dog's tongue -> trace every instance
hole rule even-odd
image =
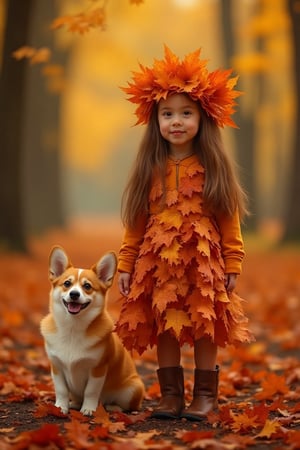
[[[68,312],[74,314],[78,313],[79,311],[80,313],[81,308],[81,304],[76,302],[72,302],[68,303]]]

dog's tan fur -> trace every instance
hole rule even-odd
[[[49,259],[49,278],[52,285],[50,293],[50,312],[41,322],[41,332],[45,341],[45,346],[51,365],[51,372],[54,384],[56,397],[56,405],[66,414],[70,407],[78,409],[85,415],[91,415],[96,409],[99,403],[106,405],[116,405],[125,410],[139,410],[144,394],[144,386],[136,371],[135,366],[129,354],[124,348],[117,336],[113,331],[113,322],[105,307],[105,298],[107,290],[111,285],[116,271],[116,257],[114,253],[107,253],[93,266],[89,269],[79,269],[74,267],[63,248],[57,246],[52,249]]]

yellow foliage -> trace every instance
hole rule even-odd
[[[237,56],[232,59],[232,63],[236,70],[240,73],[254,74],[257,73],[263,73],[271,70],[271,63],[269,59],[265,54],[257,52],[253,52],[243,56],[241,55]]]

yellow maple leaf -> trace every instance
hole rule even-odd
[[[178,230],[182,224],[182,217],[180,213],[177,209],[170,209],[162,211],[159,215],[159,219],[161,224],[165,224],[164,225],[165,230],[167,230],[174,227]]]
[[[256,437],[265,437],[269,438],[275,433],[276,433],[281,426],[280,422],[276,420],[269,420],[267,419],[263,428],[261,431]]]
[[[163,248],[160,252],[161,259],[162,258],[167,260],[169,264],[178,264],[180,258],[179,257],[179,250],[181,246],[177,240],[176,238],[175,238],[170,246],[168,247]]]
[[[191,322],[186,312],[172,308],[173,309],[167,309],[165,314],[166,318],[166,322],[165,329],[173,329],[178,339],[183,326],[191,326]]]
[[[198,251],[202,254],[203,254],[208,257],[210,256],[210,249],[208,241],[205,239],[199,238],[197,246]]]

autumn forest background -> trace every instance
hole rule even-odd
[[[60,448],[100,448],[116,450],[130,441],[130,450],[146,448],[169,448],[188,444],[193,448],[231,449],[248,448],[300,448],[300,358],[299,354],[300,284],[300,176],[300,0],[0,0],[0,365],[0,449],[41,447]],[[238,290],[247,301],[246,307],[257,342],[242,350],[228,349],[221,351],[220,360],[224,364],[221,386],[221,412],[208,420],[203,429],[182,423],[163,430],[143,412],[136,419],[106,415],[101,410],[95,421],[88,424],[75,415],[68,422],[50,407],[42,409],[41,404],[52,405],[53,390],[38,323],[48,308],[48,255],[52,244],[63,244],[76,265],[91,265],[107,250],[118,251],[123,232],[120,217],[120,204],[123,189],[144,128],[134,126],[133,105],[126,101],[120,86],[124,86],[139,63],[151,64],[154,58],[162,58],[164,44],[181,57],[199,48],[211,69],[232,67],[239,76],[238,88],[245,93],[238,99],[239,107],[234,117],[239,129],[221,130],[227,149],[234,154],[239,167],[241,180],[249,196],[250,215],[243,226],[246,250],[243,273],[239,280]],[[135,358],[148,387],[146,402],[156,400],[158,393],[155,377],[155,354],[151,351],[142,359]],[[115,284],[109,294],[108,303],[112,314],[117,317],[119,309],[118,293]],[[184,358],[192,371],[191,351],[187,349]],[[191,379],[186,385],[188,396],[191,392]],[[28,431],[37,429],[38,438]]]

